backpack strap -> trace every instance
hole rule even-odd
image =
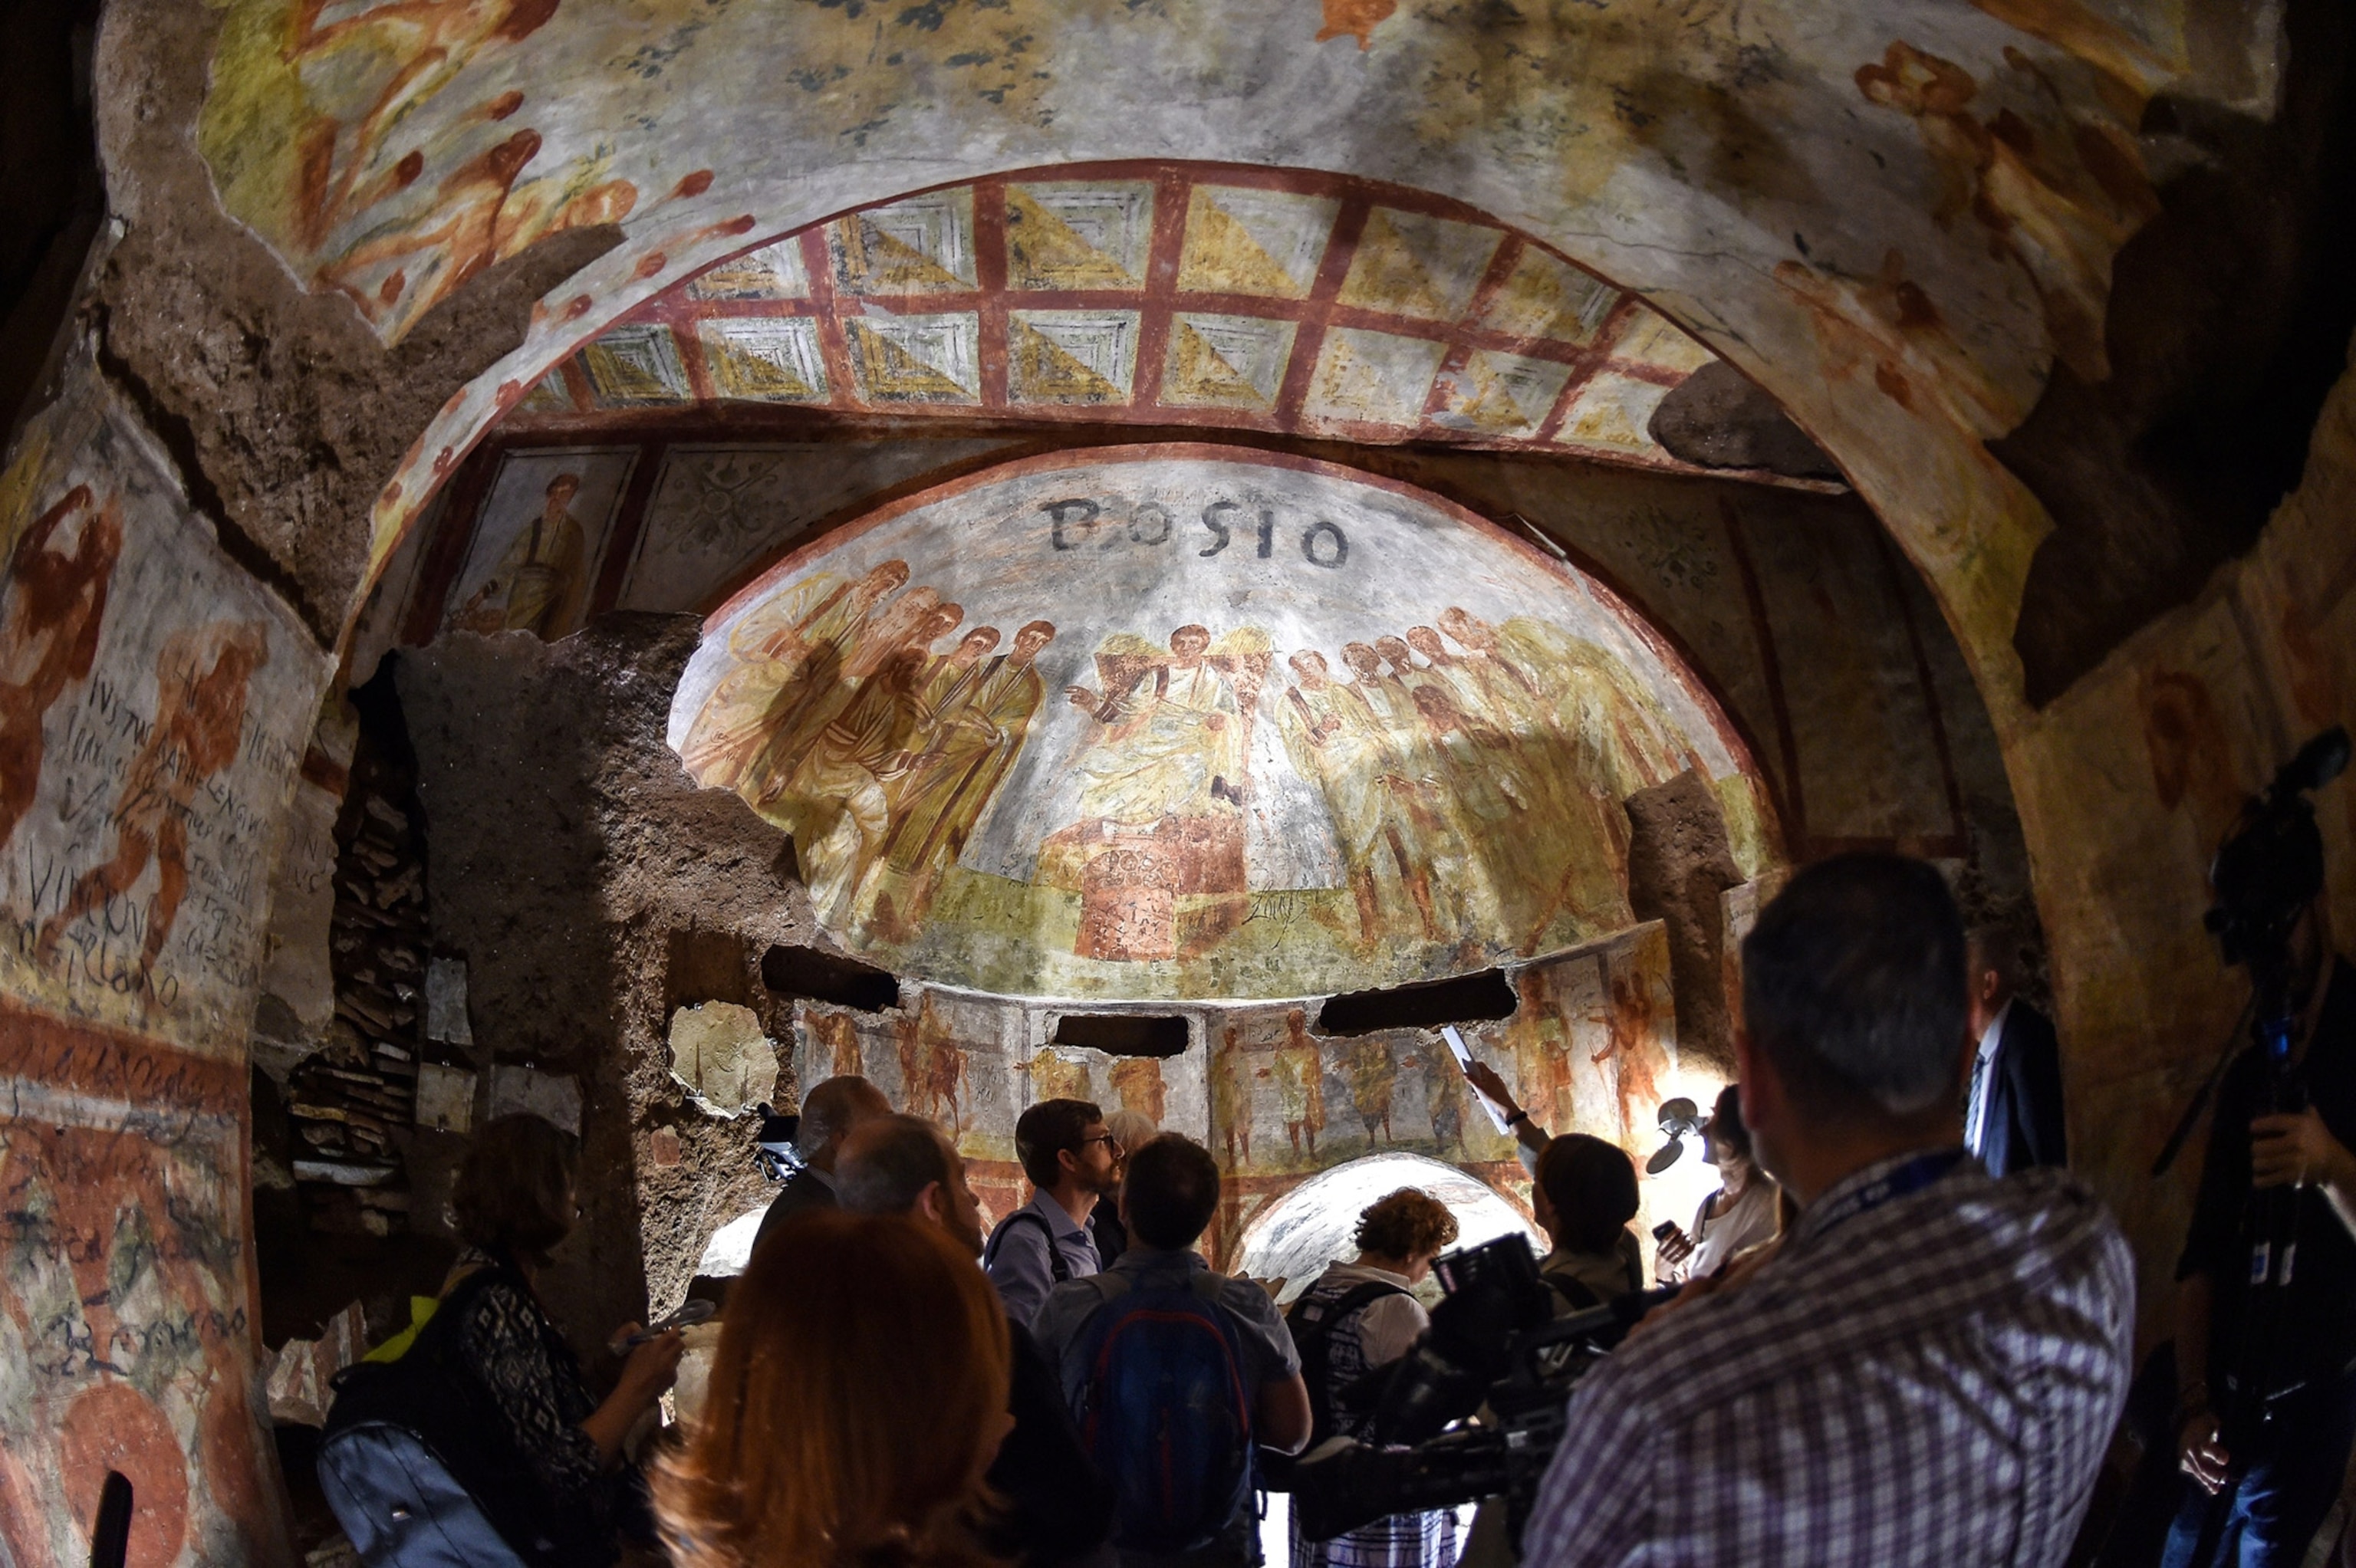
[[[1547,1285],[1551,1286],[1575,1312],[1590,1310],[1604,1304],[1589,1286],[1581,1282],[1560,1275],[1548,1274],[1542,1275]]]
[[[1334,1435],[1334,1408],[1350,1391],[1331,1389],[1330,1353],[1332,1333],[1344,1322],[1384,1297],[1411,1294],[1396,1285],[1379,1280],[1363,1282],[1328,1301],[1320,1301],[1314,1289],[1295,1302],[1286,1319],[1302,1364],[1302,1374],[1310,1393],[1312,1409],[1312,1445]]]
[[[1055,1283],[1066,1283],[1075,1277],[1068,1261],[1061,1253],[1054,1230],[1044,1217],[1025,1207],[1007,1216],[993,1232],[984,1250],[983,1265],[986,1269],[994,1264],[1001,1238],[1017,1223],[1025,1222],[1037,1228],[1044,1238],[1052,1279]]]

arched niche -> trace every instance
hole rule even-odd
[[[1665,642],[1596,581],[1435,496],[1326,463],[1231,449],[1166,444],[1051,454],[995,467],[895,503],[778,563],[712,615],[672,703],[669,742],[701,784],[731,789],[794,837],[817,918],[846,950],[906,976],[1003,995],[1124,1000],[1279,998],[1421,981],[1559,950],[1628,928],[1626,796],[1691,772],[1705,782],[1746,876],[1772,862],[1778,839],[1767,793],[1736,731]]]
[[[1473,1247],[1502,1236],[1519,1235],[1542,1254],[1549,1244],[1519,1205],[1482,1179],[1452,1165],[1411,1153],[1379,1153],[1335,1166],[1265,1201],[1247,1221],[1229,1252],[1232,1271],[1259,1279],[1284,1281],[1280,1302],[1295,1299],[1331,1262],[1355,1256],[1354,1235],[1359,1214],[1376,1200],[1406,1187],[1419,1189],[1446,1205],[1458,1220],[1457,1249]]]

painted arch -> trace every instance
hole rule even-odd
[[[784,560],[713,615],[675,698],[669,737],[700,784],[731,789],[793,836],[819,919],[845,947],[903,974],[1001,994],[1136,999],[1293,997],[1427,979],[1558,951],[1628,928],[1625,796],[1693,769],[1717,792],[1739,859],[1754,870],[1775,837],[1765,790],[1733,727],[1662,640],[1599,582],[1435,496],[1327,464],[1228,448],[1171,444],[1053,454],[999,466],[909,498]]]

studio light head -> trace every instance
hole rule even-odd
[[[2210,875],[2215,901],[2203,919],[2207,929],[2217,937],[2224,962],[2261,971],[2284,960],[2289,933],[2299,916],[2324,888],[2323,848],[2308,795],[2338,776],[2349,763],[2351,744],[2346,729],[2336,726],[2315,737],[2282,767],[2265,791],[2249,800],[2233,832],[2217,852]]]
[[[1658,1108],[1658,1125],[1665,1139],[1665,1144],[1645,1162],[1647,1174],[1658,1176],[1676,1163],[1683,1152],[1685,1136],[1703,1134],[1706,1125],[1695,1101],[1678,1096],[1664,1103]]]

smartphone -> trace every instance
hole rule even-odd
[[[623,1349],[633,1349],[674,1329],[681,1329],[706,1322],[718,1312],[717,1305],[708,1300],[698,1298],[689,1300],[677,1311],[656,1323],[624,1339],[619,1346]]]
[[[1672,1235],[1677,1232],[1678,1227],[1674,1221],[1664,1221],[1653,1228],[1652,1233],[1656,1242],[1665,1242]]]
[[[1462,1070],[1469,1067],[1473,1060],[1467,1045],[1454,1025],[1443,1025],[1440,1032]],[[1503,1110],[1476,1088],[1473,1094],[1499,1133],[1511,1136],[1511,1126]]]

